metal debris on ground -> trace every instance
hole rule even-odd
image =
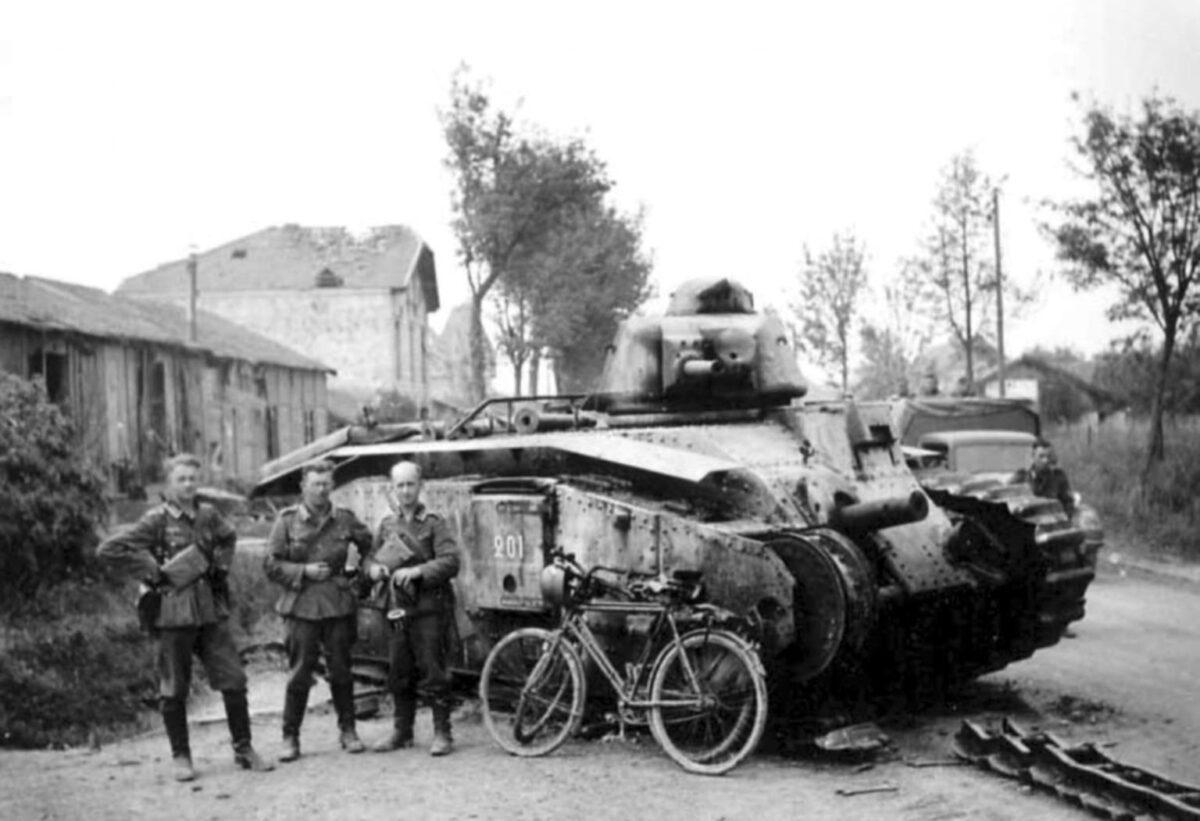
[[[838,788],[834,793],[843,797],[849,797],[868,794],[890,792],[899,792],[899,787],[893,784],[878,784],[880,785],[846,788]]]
[[[824,734],[814,739],[815,745],[824,751],[839,752],[870,752],[881,749],[890,743],[890,737],[875,724],[868,722],[843,727]]]
[[[1155,773],[1114,761],[1091,743],[1069,745],[1052,734],[1026,732],[1006,717],[998,731],[990,731],[975,722],[965,721],[956,737],[955,752],[961,758],[1055,795],[1100,817],[1123,820],[1135,818],[1200,820],[1200,787],[1177,783]]]

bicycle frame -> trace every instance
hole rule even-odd
[[[701,706],[701,697],[688,698],[681,695],[668,700],[655,701],[638,695],[639,688],[651,679],[651,659],[661,656],[664,644],[658,640],[668,626],[670,631],[669,641],[679,648],[684,667],[694,692],[699,692],[696,674],[686,653],[682,652],[681,637],[672,607],[668,604],[656,602],[615,602],[593,601],[566,611],[556,639],[563,640],[567,635],[595,663],[616,694],[620,707],[645,710],[657,707]],[[650,614],[656,617],[637,660],[627,676],[618,671],[585,619],[587,612],[612,613],[627,615]]]

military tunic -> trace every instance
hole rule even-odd
[[[225,595],[218,595],[214,589],[225,591],[225,578],[231,566],[237,538],[233,529],[216,508],[203,502],[190,509],[167,500],[145,512],[139,520],[104,540],[96,551],[99,558],[148,583],[164,586],[160,611],[153,627],[157,628],[160,693],[166,698],[185,699],[190,686],[192,655],[199,654],[212,687],[220,691],[245,689],[246,676],[228,626],[229,604]]]
[[[1056,499],[1060,502],[1068,516],[1072,516],[1074,509],[1074,497],[1070,490],[1068,479],[1064,471],[1053,463],[1042,467],[1035,466],[1029,470],[1028,476],[1032,491],[1036,496]]]
[[[333,507],[322,517],[301,503],[281,511],[268,538],[267,553],[264,565],[268,578],[282,586],[284,591],[276,606],[277,612],[286,617],[314,620],[343,617],[357,612],[357,596],[351,580],[344,572],[350,543],[356,545],[362,555],[371,550],[372,540],[368,528],[348,509]],[[320,581],[304,577],[304,565],[325,562],[332,572],[328,578]]]

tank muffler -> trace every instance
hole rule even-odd
[[[834,508],[829,514],[829,525],[846,532],[867,532],[920,521],[928,515],[929,505],[927,497],[920,490],[915,490],[907,496],[889,498],[849,504]]]

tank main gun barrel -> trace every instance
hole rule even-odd
[[[841,530],[851,532],[872,531],[923,520],[928,515],[929,505],[927,498],[921,491],[914,490],[910,495],[849,504],[833,509],[830,513],[829,521],[832,526]]]

